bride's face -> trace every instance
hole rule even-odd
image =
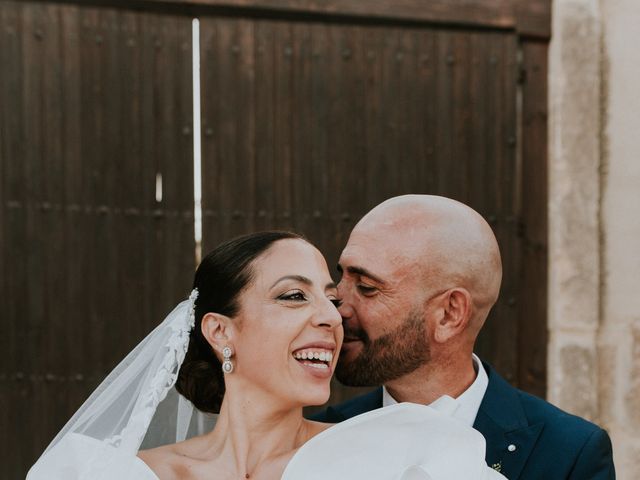
[[[330,392],[330,382],[343,339],[342,321],[336,307],[337,299],[336,287],[329,274],[325,259],[316,248],[304,241],[296,239],[286,239],[274,243],[268,251],[256,260],[253,266],[254,278],[239,297],[240,310],[234,322],[237,326],[234,342],[236,366],[232,375],[247,381],[251,388],[258,388],[290,405],[318,405],[327,402]]]

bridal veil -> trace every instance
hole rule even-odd
[[[27,479],[55,478],[49,468],[43,469],[55,451],[63,447],[68,449],[69,440],[74,438],[74,444],[80,438],[93,446],[91,451],[98,452],[97,445],[124,457],[134,458],[140,448],[149,448],[175,442],[211,429],[214,417],[197,411],[195,415],[193,405],[177,392],[174,386],[189,343],[189,334],[194,325],[194,308],[198,292],[194,288],[188,299],[177,305],[157,327],[128,354],[104,380],[56,436],[28,474]],[[97,457],[93,462],[86,459],[82,460],[86,467],[95,469],[96,479],[102,467]]]

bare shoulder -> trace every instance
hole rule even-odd
[[[155,473],[158,478],[163,480],[176,478],[173,469],[173,465],[175,462],[175,452],[174,445],[168,445],[152,449],[139,451],[137,455]]]
[[[152,470],[160,480],[179,480],[192,478],[191,467],[193,460],[188,454],[192,441],[187,441],[163,446],[147,450],[138,451],[138,456]]]

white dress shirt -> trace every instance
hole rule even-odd
[[[470,426],[473,426],[475,419],[488,386],[488,376],[479,358],[474,354],[472,355],[475,371],[476,369],[476,378],[472,384],[459,396],[454,401],[455,403],[454,412],[452,416]],[[383,385],[383,393],[382,406],[384,407],[398,403]],[[434,401],[430,406],[435,406],[440,402],[444,401],[444,397],[451,398],[445,395]]]

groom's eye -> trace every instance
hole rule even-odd
[[[358,289],[363,295],[368,296],[373,295],[377,290],[377,288],[369,285],[363,284],[358,284],[357,287]]]

